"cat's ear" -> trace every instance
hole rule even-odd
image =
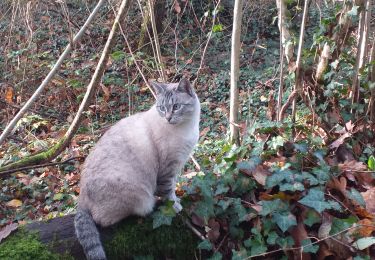
[[[157,95],[163,94],[165,91],[165,86],[164,84],[153,81],[151,81],[149,82],[156,94]]]
[[[182,78],[179,83],[176,90],[180,92],[183,92],[188,94],[193,97],[193,91],[192,87],[190,83],[186,78]]]

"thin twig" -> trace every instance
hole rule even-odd
[[[193,86],[195,86],[195,84],[199,76],[199,74],[203,66],[204,62],[204,60],[206,53],[208,45],[211,39],[213,29],[215,25],[216,17],[217,8],[219,7],[221,0],[219,0],[216,5],[213,12],[214,15],[210,32],[209,32],[205,47],[204,48],[202,53],[200,65],[197,71],[195,80],[193,82]]]
[[[278,122],[282,120],[281,108],[282,108],[283,85],[284,83],[283,74],[284,57],[283,38],[283,19],[282,15],[283,9],[282,10],[283,5],[284,4],[280,3],[280,13],[279,17],[280,21],[279,20],[280,26],[280,76],[278,93],[277,108],[277,115],[276,119]],[[279,0],[281,1],[283,0]]]
[[[190,223],[189,219],[185,218],[183,218],[185,224],[191,229],[193,233],[197,235],[201,240],[205,240],[206,238]]]
[[[282,107],[280,111],[279,118],[281,120],[283,119],[283,115],[287,109],[294,100],[297,94],[297,91],[295,90],[293,90],[289,96],[286,102]]]
[[[155,99],[156,97],[156,95],[150,85],[142,71],[135,57],[134,53],[133,53],[130,45],[125,34],[121,25],[120,23],[120,30],[122,35],[124,39],[128,49],[134,61],[134,65],[135,64],[138,71],[141,75],[146,85],[154,97]]]
[[[6,175],[10,175],[8,174],[20,171],[24,171],[32,169],[40,168],[57,165],[65,164],[73,160],[82,159],[86,158],[82,156],[77,156],[79,157],[73,157],[60,162],[54,162],[37,165],[29,166],[22,167],[14,169],[3,171],[0,172],[0,178],[4,178],[5,176]]]

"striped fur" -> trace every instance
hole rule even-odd
[[[74,221],[76,235],[79,241],[83,248],[85,254],[88,260],[105,260],[106,256],[101,243],[99,233],[92,217],[90,213],[86,211],[78,209]]]

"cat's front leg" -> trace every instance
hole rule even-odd
[[[172,192],[172,193],[168,195],[168,200],[174,201],[174,203],[173,208],[176,213],[179,213],[182,209],[182,205],[180,203],[180,198],[177,197],[174,190],[173,192]]]
[[[180,199],[176,196],[175,192],[176,184],[176,177],[171,177],[173,178],[165,178],[167,179],[162,178],[158,180],[157,195],[169,200],[174,201],[174,203],[173,207],[176,213],[180,212],[182,210],[182,206],[180,203]]]

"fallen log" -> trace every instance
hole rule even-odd
[[[195,252],[198,240],[194,234],[185,226],[181,216],[176,216],[170,226],[161,226],[153,230],[151,218],[130,217],[118,224],[107,228],[99,228],[102,240],[108,259],[127,259],[137,257],[142,257],[142,259],[164,259],[168,258],[177,259],[194,259]],[[56,218],[46,221],[36,222],[23,226],[0,243],[0,259],[76,259],[85,259],[82,249],[75,235],[73,222],[75,216],[73,215]]]

